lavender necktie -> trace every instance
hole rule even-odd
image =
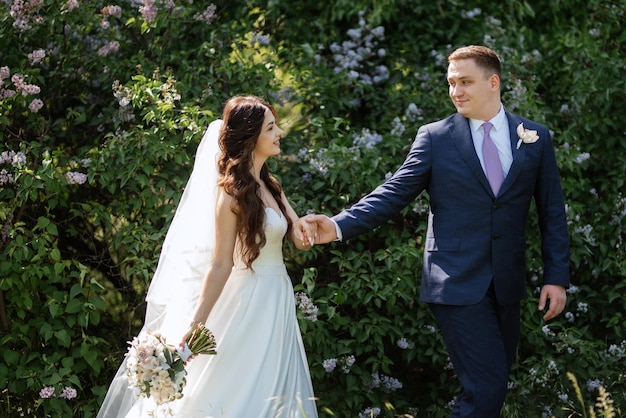
[[[484,131],[484,138],[482,148],[484,162],[488,180],[495,196],[497,196],[504,179],[504,175],[499,157],[497,148],[491,138],[489,132],[493,125],[488,122],[482,124]]]

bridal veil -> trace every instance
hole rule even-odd
[[[204,278],[210,264],[215,242],[215,210],[218,174],[217,167],[217,159],[220,153],[218,138],[222,124],[222,120],[216,120],[209,125],[197,149],[193,170],[182,196],[165,238],[156,270],[146,296],[147,305],[145,320],[141,333],[150,330],[158,330],[166,339],[169,344],[176,345],[180,342],[191,321]],[[134,390],[129,386],[126,374],[125,360],[118,370],[110,386],[97,418],[124,417],[137,400]]]

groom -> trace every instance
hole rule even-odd
[[[507,392],[508,375],[515,356],[520,330],[520,301],[526,296],[525,229],[530,203],[534,197],[539,222],[543,263],[543,284],[537,306],[546,321],[560,315],[566,303],[566,288],[569,284],[569,243],[564,200],[550,134],[547,127],[505,111],[500,99],[501,65],[499,57],[493,50],[482,46],[468,46],[457,49],[449,56],[447,76],[450,97],[458,112],[447,118],[421,127],[404,163],[392,177],[350,208],[331,218],[321,215],[307,215],[307,222],[318,224],[316,244],[348,239],[378,226],[397,213],[426,189],[430,197],[430,209],[423,261],[420,300],[429,304],[441,331],[454,368],[463,389],[453,408],[451,417],[498,418]]]

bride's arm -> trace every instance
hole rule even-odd
[[[300,250],[307,250],[311,249],[312,244],[315,231],[315,224],[311,224],[300,219],[289,203],[284,193],[281,193],[281,199],[287,213],[286,214],[290,219],[292,223],[292,227],[291,232],[287,238]]]
[[[236,238],[236,216],[231,209],[232,197],[221,190],[218,195],[216,207],[215,228],[216,237],[214,253],[210,266],[204,280],[197,309],[193,317],[193,322],[205,323],[211,311],[223,289],[232,270]]]

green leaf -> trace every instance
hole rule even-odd
[[[74,314],[82,311],[83,303],[81,300],[77,299],[71,299],[68,303],[65,309],[66,314],[67,313]]]
[[[66,347],[70,347],[71,340],[70,336],[67,330],[63,329],[54,332],[54,335],[62,346]]]

